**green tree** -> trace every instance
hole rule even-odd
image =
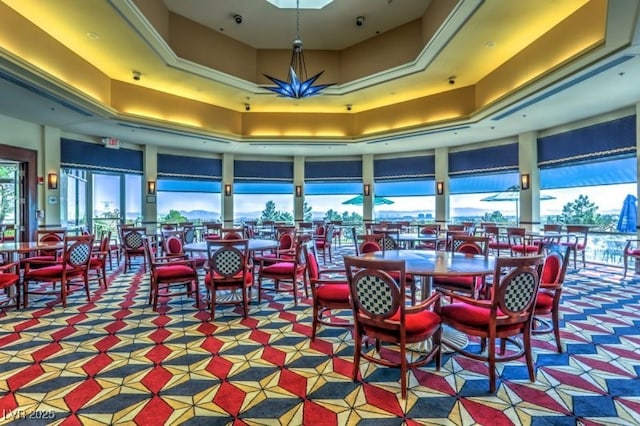
[[[168,222],[174,223],[178,223],[187,221],[187,218],[180,213],[179,211],[175,210],[170,210],[168,214],[163,218],[163,221]]]
[[[600,215],[596,213],[598,208],[594,203],[589,200],[588,196],[580,194],[575,200],[564,205],[562,209],[561,222],[568,224],[597,224]]]
[[[275,202],[271,200],[267,201],[267,202],[260,218],[261,221],[269,220],[278,221],[282,221],[292,223],[294,220],[292,213],[277,210]]]
[[[506,219],[500,211],[494,211],[490,213],[486,212],[481,218],[481,222],[491,222],[500,223],[508,221]]]
[[[311,206],[305,201],[304,200],[303,207],[303,221],[308,222],[312,221],[312,206]]]
[[[11,214],[15,208],[15,183],[17,170],[16,166],[0,166],[0,223],[3,223]]]

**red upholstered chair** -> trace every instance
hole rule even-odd
[[[633,265],[635,269],[635,264],[640,258],[640,239],[627,239],[623,253],[624,270],[623,279],[625,279],[627,275],[628,269],[630,264],[634,264]]]
[[[22,260],[23,263],[30,260],[32,269],[38,267],[39,263],[45,264],[56,261],[60,256],[62,250],[56,249],[40,249],[37,253]],[[42,242],[59,243],[63,241],[67,234],[66,229],[38,229],[36,232],[36,241]]]
[[[573,235],[573,239],[568,240],[560,243],[571,247],[573,252],[573,259],[574,269],[577,269],[577,253],[581,253],[583,265],[583,267],[586,267],[585,251],[587,246],[589,229],[589,226],[583,225],[566,225],[567,234]]]
[[[332,245],[334,229],[333,225],[330,224],[325,227],[323,234],[317,234],[313,236],[313,241],[315,246],[316,252],[322,254],[323,263],[326,263],[326,253],[328,252],[330,262],[332,262]]]
[[[223,226],[222,223],[214,222],[204,222],[203,225],[204,230],[203,231],[203,240],[217,240],[222,238],[222,234],[221,230]]]
[[[142,258],[142,264],[145,272],[146,270],[146,259],[145,250],[143,246],[143,238],[146,234],[146,227],[124,227],[120,229],[121,234],[120,238],[122,247],[121,250],[124,255],[124,259],[125,263],[124,268],[124,273],[127,273],[128,269],[131,268],[132,260],[136,258]],[[153,249],[155,253],[155,246]]]
[[[263,290],[268,290],[279,292],[293,292],[294,303],[297,307],[298,299],[298,283],[302,281],[305,292],[305,296],[308,297],[307,277],[305,273],[306,267],[302,250],[302,245],[309,242],[309,237],[305,235],[301,235],[297,237],[295,248],[295,252],[293,256],[268,259],[261,259],[258,268],[258,302],[261,303]],[[274,286],[269,289],[263,288],[263,282],[266,278],[274,281]],[[291,287],[285,288],[281,288],[280,283],[284,281],[289,283]]]
[[[0,265],[0,291],[0,307],[9,306],[10,302],[14,302],[17,310],[20,306],[20,291],[19,280],[20,278],[18,268],[20,263],[16,262]]]
[[[488,244],[489,250],[497,256],[500,256],[501,252],[510,252],[511,248],[507,236],[501,232],[499,227],[494,225],[486,225],[483,227],[484,231],[484,235],[490,239]]]
[[[425,300],[416,305],[406,306],[405,299],[406,278],[404,261],[371,260],[366,258],[346,256],[344,259],[353,307],[354,329],[354,357],[352,378],[355,382],[358,376],[361,358],[380,365],[400,368],[401,392],[402,398],[407,398],[407,370],[421,366],[435,359],[437,370],[441,367],[441,320],[438,313],[440,306],[439,294],[435,293]],[[423,342],[431,338],[429,351],[414,354],[415,358],[407,359],[407,344]],[[398,348],[400,353],[382,345],[383,343],[390,344],[394,349]],[[370,349],[368,343],[375,340],[375,349]]]
[[[253,282],[252,268],[249,264],[248,249],[248,240],[244,239],[230,240],[207,241],[208,260],[207,273],[205,277],[205,281],[210,307],[210,319],[215,319],[215,309],[218,304],[242,305],[243,309],[243,317],[247,319],[250,296],[250,292]],[[240,291],[240,299],[233,297],[226,298],[221,302],[216,299],[219,291]]]
[[[562,347],[560,335],[559,318],[560,304],[563,284],[565,277],[570,255],[571,247],[555,245],[550,245],[543,248],[547,252],[540,276],[540,286],[535,305],[533,328],[533,334],[554,333],[557,348],[558,352],[562,352]],[[551,316],[550,322],[546,317]]]
[[[429,224],[421,227],[419,231],[419,236],[432,237],[437,237],[440,233],[440,224]],[[415,245],[414,249],[431,250],[436,250],[438,245],[436,241],[426,241]]]
[[[465,226],[462,224],[448,224],[447,227],[447,231],[465,231]]]
[[[496,390],[496,363],[514,360],[525,356],[530,380],[535,381],[531,342],[531,332],[536,298],[540,282],[538,272],[539,267],[543,262],[543,256],[497,257],[496,261],[492,288],[487,300],[479,300],[447,290],[438,289],[445,295],[451,298],[452,302],[441,307],[442,323],[468,335],[481,339],[480,351],[476,351],[459,345],[454,341],[442,340],[444,344],[463,356],[489,363],[489,389],[493,394]],[[495,350],[498,343],[500,346],[499,351]],[[510,342],[509,351],[505,345]]]
[[[222,239],[226,240],[233,239],[243,239],[245,238],[244,233],[244,228],[223,228],[221,229],[222,235]]]
[[[188,254],[184,252],[185,235],[183,230],[175,230],[171,231],[163,231],[163,236],[162,245],[165,256],[169,258],[174,257],[181,259],[187,258],[192,259],[195,263],[197,268],[202,268],[208,260],[206,256],[190,253]]]
[[[24,308],[28,308],[28,294],[59,294],[63,307],[66,307],[67,294],[71,286],[84,286],[88,302],[90,300],[88,272],[92,252],[94,235],[82,235],[80,236],[66,236],[63,242],[63,251],[61,259],[51,261],[47,261],[32,259],[25,259],[22,285],[23,303]],[[41,289],[42,283],[52,283],[55,289],[49,291]],[[33,282],[38,283],[40,288],[30,289],[29,284]],[[56,283],[60,283],[59,287],[56,291]]]
[[[507,238],[510,248],[511,256],[520,255],[524,256],[531,255],[535,255],[539,253],[541,248],[539,244],[534,244],[531,240],[527,238],[525,228],[511,228],[507,228]]]
[[[343,221],[341,220],[333,220],[329,222],[331,223],[329,224],[333,225],[333,234],[334,242],[338,244],[339,247],[341,245],[342,233],[342,229]]]
[[[341,320],[334,315],[334,311],[338,311],[351,310],[350,292],[346,277],[337,278],[333,275],[339,273],[344,275],[344,270],[328,269],[320,269],[315,252],[314,248],[304,244],[302,249],[306,260],[308,280],[310,285],[313,302],[312,335],[310,340],[314,341],[316,336],[317,330],[319,324],[332,327],[351,327],[353,322]],[[331,274],[331,278],[326,277]]]
[[[111,237],[111,231],[102,231],[100,240],[98,245],[93,248],[92,254],[89,265],[89,274],[97,280],[99,286],[102,285],[106,290],[108,287],[106,269]]]
[[[199,294],[199,279],[195,261],[187,258],[186,256],[165,256],[157,257],[155,251],[150,242],[148,237],[142,237],[143,249],[149,261],[150,267],[150,285],[149,304],[152,304],[154,312],[157,310],[159,296],[161,292],[167,296],[186,295],[195,297],[196,307],[200,309]],[[172,292],[173,288],[178,288],[183,291]]]
[[[464,294],[474,298],[484,295],[484,275],[480,276],[469,276],[463,275],[457,276],[443,275],[443,276],[433,276],[433,284],[434,288],[443,288],[458,293]],[[478,255],[488,257],[488,237],[480,237],[464,235],[452,235],[449,251],[453,252],[464,253],[470,255]]]

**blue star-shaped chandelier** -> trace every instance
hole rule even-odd
[[[273,82],[277,86],[265,86],[265,88],[281,96],[297,99],[308,97],[318,94],[321,90],[333,84],[313,85],[324,71],[322,71],[307,79],[306,65],[303,52],[303,43],[299,36],[299,0],[298,0],[296,9],[297,13],[297,31],[296,38],[293,43],[293,47],[287,82],[270,76],[266,74],[263,75]]]

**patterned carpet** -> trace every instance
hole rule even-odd
[[[322,329],[315,343],[309,342],[311,309],[307,301],[295,307],[290,294],[267,295],[260,307],[254,300],[248,320],[243,320],[237,309],[222,306],[211,323],[205,310],[197,312],[192,299],[181,296],[165,300],[157,313],[147,305],[148,277],[139,268],[125,275],[120,269],[111,273],[109,290],[96,290],[90,304],[80,291],[70,296],[66,310],[53,299],[32,297],[28,310],[0,312],[0,424],[127,424],[150,425],[168,424],[327,425],[337,424],[542,425],[640,424],[640,280],[620,281],[621,270],[595,267],[568,274],[563,301],[563,336],[566,352],[558,355],[550,335],[535,336],[536,383],[529,382],[523,360],[500,365],[498,393],[489,395],[486,365],[457,356],[445,355],[441,372],[430,365],[410,373],[408,399],[400,399],[399,370],[368,365],[360,366],[364,381],[355,383],[350,380],[353,349],[350,333],[342,329]],[[339,250],[333,260],[341,259]]]

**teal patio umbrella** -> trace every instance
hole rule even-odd
[[[344,205],[364,205],[364,198],[362,194],[341,203]],[[394,201],[393,201],[381,196],[374,196],[374,205],[387,205],[394,204]]]
[[[499,201],[515,201],[516,205],[516,223],[519,223],[519,216],[518,205],[520,197],[520,189],[519,185],[513,185],[505,190],[487,197],[481,199],[480,201],[498,202]],[[540,200],[546,200],[555,199],[556,197],[549,195],[544,194],[540,194]]]

